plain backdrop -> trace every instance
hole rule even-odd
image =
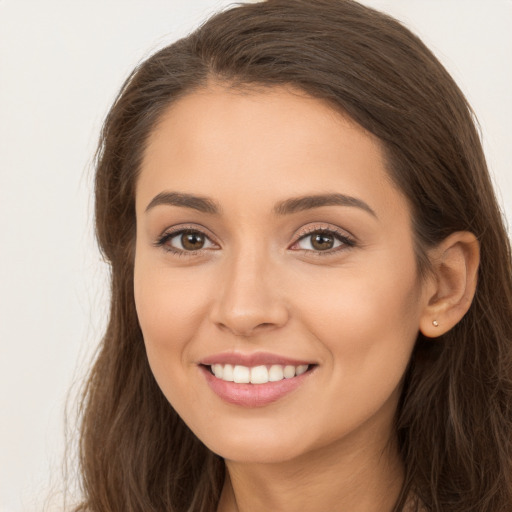
[[[76,392],[104,328],[108,297],[108,273],[97,252],[92,231],[91,163],[101,123],[120,85],[135,64],[159,48],[192,30],[209,14],[231,2],[213,0],[0,0],[0,419],[0,511],[19,512],[42,510],[45,503],[49,510],[60,510],[61,496],[66,402],[68,406],[68,430],[71,441],[76,430],[73,420]],[[363,2],[392,14],[418,33],[447,67],[469,99],[481,123],[485,150],[506,216],[512,220],[512,174],[511,170],[512,68],[512,1],[508,0],[367,0]],[[74,482],[72,463],[69,484]]]

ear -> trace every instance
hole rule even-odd
[[[446,333],[460,321],[469,309],[476,291],[478,269],[480,260],[480,248],[478,240],[472,233],[464,231],[452,233],[428,254],[433,268],[433,275],[429,281],[427,303],[420,320],[420,331],[427,337],[434,338]]]

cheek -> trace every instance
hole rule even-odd
[[[367,285],[359,279],[352,283],[346,281],[343,293],[319,297],[316,309],[314,303],[310,306],[317,311],[316,317],[324,320],[317,322],[317,326],[324,334],[321,339],[330,340],[335,339],[358,340],[351,348],[357,353],[364,353],[364,348],[382,344],[385,340],[396,339],[397,342],[417,333],[419,321],[418,296],[414,285],[407,288],[402,285],[381,286],[375,281]]]
[[[303,322],[328,351],[327,360],[336,378],[333,384],[342,388],[349,383],[351,390],[358,390],[354,396],[372,395],[378,403],[378,396],[389,394],[400,382],[409,360],[418,334],[421,311],[421,286],[417,279],[413,257],[406,265],[386,265],[385,261],[373,270],[369,268],[364,272],[346,272],[339,281],[342,285],[332,288],[327,281],[303,298],[301,309],[303,313]]]
[[[413,250],[389,253],[371,254],[367,263],[344,269],[336,275],[318,275],[314,288],[304,283],[310,293],[303,296],[304,301],[302,311],[310,311],[309,318],[323,334],[319,339],[358,339],[359,343],[353,349],[360,351],[363,346],[376,344],[379,339],[391,338],[402,339],[411,335],[415,338],[418,331],[422,300],[422,287],[418,278]]]
[[[342,288],[327,293],[309,294],[302,307],[304,323],[326,350],[324,365],[326,378],[322,382],[322,395],[328,404],[322,414],[307,419],[311,432],[319,430],[321,424],[329,422],[332,441],[356,430],[372,418],[390,427],[398,401],[400,385],[408,364],[418,332],[420,304],[419,296],[420,292],[414,271],[409,273],[402,267],[401,281],[390,273],[367,273],[360,275],[344,276]]]
[[[165,267],[160,268],[153,263],[146,263],[142,258],[135,263],[134,286],[134,295],[138,318],[143,335],[148,359],[154,375],[163,391],[168,397],[174,387],[171,383],[184,382],[183,363],[190,362],[187,352],[190,340],[194,337],[203,317],[205,297],[204,289],[199,286],[200,280],[187,278],[187,272],[171,272]]]
[[[153,264],[136,259],[134,279],[134,295],[139,322],[143,335],[148,361],[155,380],[165,396],[181,417],[186,417],[190,427],[194,423],[190,418],[190,403],[199,393],[196,380],[190,378],[190,372],[194,370],[191,365],[190,346],[200,324],[205,298],[204,290],[197,286],[197,280],[185,277],[186,273],[170,272],[168,268],[159,268]]]
[[[136,258],[134,277],[134,293],[137,312],[140,324],[145,337],[154,342],[176,339],[186,338],[187,331],[195,324],[202,309],[205,296],[204,288],[200,286],[201,280],[185,271],[173,272],[166,267]]]

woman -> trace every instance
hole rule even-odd
[[[454,82],[428,49],[397,21],[349,0],[271,0],[239,6],[213,17],[196,32],[150,57],[128,78],[106,120],[97,159],[96,214],[98,241],[112,269],[112,299],[109,325],[85,393],[81,445],[84,503],[78,510],[205,511],[302,510],[399,511],[503,511],[512,510],[512,409],[512,278],[510,248],[469,106]]]

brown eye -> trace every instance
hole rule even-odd
[[[311,235],[311,246],[316,249],[321,251],[330,249],[334,247],[335,237],[331,234],[322,233],[319,233]]]
[[[196,230],[188,229],[165,234],[155,245],[163,247],[168,251],[176,253],[191,253],[205,249],[211,249],[216,248],[216,244],[213,243],[208,236],[201,232]]]
[[[188,232],[182,233],[180,239],[182,247],[186,250],[197,250],[202,249],[205,243],[205,236],[198,232]]]
[[[325,253],[331,254],[337,251],[345,248],[354,247],[355,244],[353,240],[347,236],[332,230],[320,229],[311,232],[308,234],[303,236],[294,244],[298,249],[302,249],[316,254]]]

